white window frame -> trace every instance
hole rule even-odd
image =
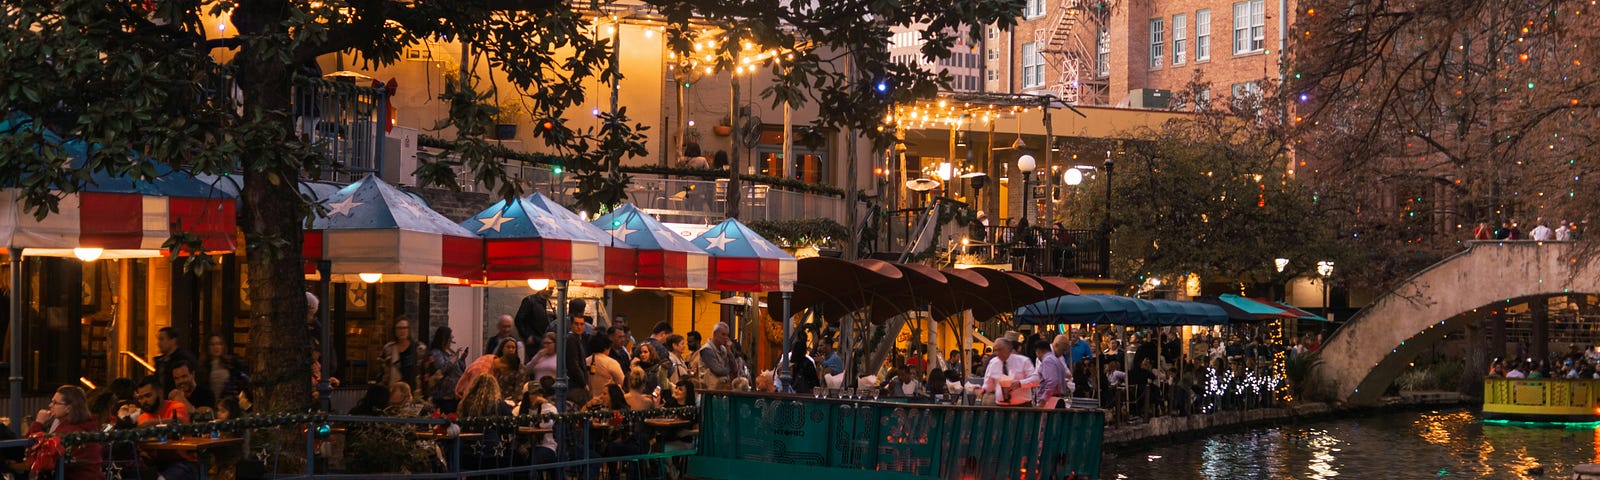
[[[1022,44],[1021,51],[1022,88],[1027,89],[1044,87],[1044,59],[1038,48],[1040,42],[1030,42]]]
[[[986,81],[992,82],[997,80],[997,73],[995,69],[990,69],[986,71]]]
[[[992,61],[997,60],[998,56],[998,49],[992,47],[988,49],[987,60]]]
[[[1098,31],[1096,43],[1097,54],[1096,57],[1096,76],[1102,78],[1109,76],[1110,64],[1109,66],[1111,49],[1109,31],[1108,29],[1103,28]]]
[[[1046,11],[1045,0],[1027,0],[1025,5],[1024,16],[1025,19],[1032,19],[1044,16]]]
[[[1182,13],[1173,15],[1172,26],[1172,63],[1175,65],[1181,65],[1186,62],[1187,48],[1187,15]]]
[[[1150,42],[1150,49],[1149,68],[1154,69],[1161,68],[1164,64],[1165,56],[1164,57],[1165,43],[1164,18],[1154,18],[1149,20]]]
[[[1264,31],[1264,18],[1265,0],[1245,0],[1233,4],[1234,21],[1233,28],[1233,51],[1235,55],[1255,53],[1263,51],[1265,46]]]
[[[1210,59],[1211,31],[1211,9],[1201,9],[1196,12],[1196,28],[1195,55],[1196,61],[1204,61]]]

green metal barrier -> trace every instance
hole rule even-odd
[[[690,474],[709,479],[815,480],[880,479],[1018,480],[1098,477],[1104,416],[1100,410],[1047,410],[1041,409],[928,405],[709,391],[702,396],[702,422],[698,454],[690,459]]]

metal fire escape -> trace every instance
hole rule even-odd
[[[1097,72],[1095,42],[1085,42],[1084,37],[1092,39],[1098,38],[1099,30],[1106,25],[1113,2],[1104,0],[1061,0],[1050,21],[1042,28],[1035,29],[1035,41],[1046,42],[1041,52],[1049,68],[1060,73],[1059,79],[1047,88],[1069,104],[1107,104],[1108,87],[1107,77]]]

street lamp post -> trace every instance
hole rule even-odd
[[[1331,311],[1331,297],[1329,287],[1327,283],[1334,270],[1334,262],[1330,261],[1318,261],[1316,271],[1322,279],[1324,317],[1332,322]]]
[[[1023,181],[1022,204],[1022,218],[1025,222],[1028,217],[1028,212],[1031,207],[1031,188],[1029,183],[1030,177],[1037,165],[1034,156],[1024,154],[1017,159],[1016,164],[1022,175]],[[1022,232],[1016,232],[1017,235]]]
[[[1101,232],[1101,247],[1100,272],[1101,278],[1110,278],[1110,234],[1112,229],[1110,213],[1112,206],[1112,196],[1113,162],[1110,149],[1108,150],[1104,164],[1105,172],[1105,209],[1102,221]]]

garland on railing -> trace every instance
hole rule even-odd
[[[740,179],[773,186],[793,191],[838,197],[844,197],[844,190],[830,186],[804,182],[799,180],[759,174],[743,174]],[[618,170],[622,173],[664,175],[683,177],[692,177],[708,180],[729,177],[728,172],[718,169],[706,169],[656,166],[620,166]],[[490,144],[486,147],[497,157],[518,161],[528,164],[551,166],[565,165],[571,162],[565,157],[539,153],[530,153],[513,150],[497,145]],[[449,141],[425,135],[418,135],[418,145],[422,147],[449,149],[453,145]]]
[[[152,438],[175,438],[185,436],[208,435],[214,433],[237,433],[255,429],[310,424],[327,425],[329,415],[321,413],[295,413],[276,415],[257,415],[222,421],[186,424],[180,424],[103,432],[84,432],[67,434],[60,437],[62,444],[68,447],[91,443],[134,441]],[[463,427],[470,428],[533,426],[551,421],[566,422],[577,420],[606,420],[617,419],[619,412],[622,419],[628,421],[639,421],[649,418],[674,417],[692,420],[698,418],[698,407],[677,407],[643,410],[613,411],[609,410],[566,412],[551,414],[463,418],[457,419],[453,415],[439,419],[438,425],[458,424]]]
[[[831,247],[847,238],[849,232],[845,227],[832,219],[824,218],[810,218],[808,219],[780,220],[758,220],[749,222],[747,226],[764,238],[781,246],[791,247],[814,246]]]

